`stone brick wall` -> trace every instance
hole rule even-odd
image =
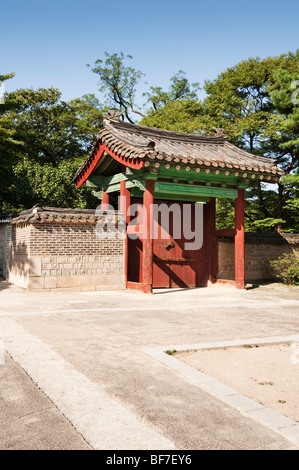
[[[7,224],[5,223],[0,223],[0,276],[3,276],[4,272],[5,258],[5,250],[6,252],[5,245],[5,233]]]
[[[16,230],[8,223],[0,223],[0,276],[6,278],[10,277],[13,283],[17,280],[17,283],[23,287],[25,287],[24,281],[26,276],[29,274],[29,227],[17,230]]]
[[[9,226],[11,231],[10,241],[6,241],[6,250],[11,255],[7,261],[8,267],[5,277],[11,282],[19,286],[30,290],[77,289],[83,290],[118,289],[124,288],[124,261],[123,250],[124,242],[122,238],[106,239],[99,239],[95,232],[95,224],[69,223],[22,223]],[[3,244],[3,234],[0,232],[0,237]],[[6,264],[2,260],[2,265]]]
[[[100,239],[96,237],[94,224],[83,224],[50,223],[46,224],[33,224],[30,240],[30,256],[32,264],[32,274],[30,280],[30,289],[62,289],[79,288],[88,290],[124,288],[123,240],[118,238],[110,239]]]
[[[79,290],[98,290],[121,289],[125,287],[124,268],[124,242],[121,237],[105,238],[96,237],[95,227],[99,220],[92,211],[69,212],[65,209],[58,213],[53,213],[52,209],[42,211],[37,214],[31,211],[26,212],[11,223],[0,223],[0,274],[11,282],[20,287],[31,290],[65,290],[70,289]],[[299,236],[295,234],[261,234],[245,233],[245,281],[262,280],[269,279],[268,261],[276,258],[284,253],[290,253],[299,247]],[[234,280],[234,245],[233,238],[221,238],[218,243],[218,279]],[[121,223],[117,215],[110,214],[108,223],[116,224]],[[33,222],[29,223],[27,217],[33,218]]]
[[[25,224],[14,226],[7,224],[6,230],[5,247],[6,252],[5,255],[5,262],[4,273],[6,278],[11,282],[21,287],[26,288],[28,287],[28,280],[30,273],[30,226]]]
[[[3,265],[3,277],[5,278],[8,276],[9,268],[11,260],[11,244],[12,232],[12,228],[10,224],[6,224],[4,235],[4,244]]]
[[[268,261],[272,260],[285,253],[291,253],[293,250],[292,246],[287,244],[253,243],[245,243],[245,281],[262,280],[267,280],[271,279],[271,275],[268,269]],[[234,243],[226,241],[219,241],[218,246],[218,278],[221,279],[234,280]]]

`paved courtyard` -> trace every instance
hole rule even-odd
[[[156,291],[152,296],[131,291],[103,292],[25,292],[2,281],[0,285],[0,336],[5,352],[0,369],[1,385],[0,424],[0,449],[27,448],[40,449],[177,449],[181,450],[202,449],[285,449],[296,448],[295,444],[276,431],[225,403],[184,376],[144,352],[151,348],[172,349],[178,345],[237,340],[258,337],[262,338],[299,335],[299,289],[267,286],[242,290],[226,287],[168,290]]]

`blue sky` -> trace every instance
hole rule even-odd
[[[169,78],[182,68],[190,81],[203,83],[207,79],[213,79],[223,70],[249,57],[262,57],[273,56],[299,48],[299,2],[294,0],[282,2],[253,0],[249,2],[223,1],[165,0],[146,2],[132,0],[123,1],[67,0],[37,1],[29,0],[25,1],[7,0],[1,7],[0,74],[15,72],[16,77],[5,84],[7,92],[19,88],[55,87],[61,89],[65,101],[89,93],[97,93],[98,77],[85,65],[103,57],[105,51],[112,53],[121,51],[134,57],[130,65],[145,72],[145,79],[150,85],[168,88]],[[141,93],[147,89],[147,85],[140,85],[137,96],[138,106],[144,102]]]

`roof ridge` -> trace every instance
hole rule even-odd
[[[108,121],[107,119],[104,129],[109,125],[109,129],[111,132],[111,128],[118,129],[122,129],[125,131],[131,130],[135,134],[145,135],[151,137],[155,136],[155,135],[159,138],[163,137],[167,140],[171,140],[183,142],[206,143],[224,144],[227,141],[228,137],[216,135],[209,135],[195,134],[179,132],[156,128],[144,126],[139,124],[128,123],[124,122]]]
[[[130,146],[132,146],[132,142],[131,142],[122,135],[119,133],[118,129],[115,129],[115,127],[110,125],[110,124],[111,123],[107,124],[101,132],[101,137],[104,133],[104,132],[108,130],[110,133],[116,137],[117,137],[117,139]],[[144,140],[144,143],[134,143],[134,147],[142,148],[143,149],[147,147],[149,143],[148,141]]]

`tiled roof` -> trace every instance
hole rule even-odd
[[[80,223],[89,224],[94,224],[103,216],[95,211],[94,209],[76,209],[64,208],[42,207],[41,205],[37,205],[30,209],[22,212],[16,217],[11,220],[11,224],[31,223],[29,224],[38,223],[72,223],[76,224]],[[111,222],[115,221],[115,217],[122,221],[122,215],[116,211],[111,213]],[[107,215],[105,217],[106,222],[109,223],[109,211],[107,211]]]
[[[19,214],[19,212],[13,211],[15,212],[4,213],[0,214],[0,223],[10,223],[13,218],[18,216]]]
[[[88,157],[76,174],[73,180],[76,180],[89,165],[100,145],[104,144],[112,151],[121,157],[125,157],[129,160],[139,159],[145,161],[153,161],[195,165],[206,167],[222,168],[261,173],[279,177],[283,173],[281,169],[275,165],[274,160],[264,157],[254,155],[240,149],[228,142],[228,137],[222,133],[220,129],[214,129],[217,133],[211,136],[196,134],[188,134],[163,130],[119,121],[112,116],[103,116],[104,127],[100,132],[96,141]]]
[[[289,244],[299,246],[299,234],[293,233],[281,233],[282,236]]]
[[[16,212],[8,214],[11,217],[7,217],[7,214],[3,214],[3,221],[13,224],[30,223],[55,223],[94,224],[104,216],[92,209],[76,209],[66,208],[44,207],[38,204],[31,208],[18,213]],[[245,232],[245,243],[262,244],[272,244],[276,245],[283,244],[287,244],[295,246],[299,246],[299,234],[270,232],[272,233],[249,232]],[[113,223],[117,220],[119,224],[123,222],[122,212],[116,211],[104,211],[105,223]],[[224,236],[218,237],[219,241],[224,241],[233,242],[235,237]]]
[[[295,246],[299,246],[299,234],[271,232],[272,233],[254,232],[245,232],[245,244],[264,244],[283,245],[287,245],[287,244]],[[218,238],[218,240],[221,241],[234,242],[234,237],[224,236]]]

